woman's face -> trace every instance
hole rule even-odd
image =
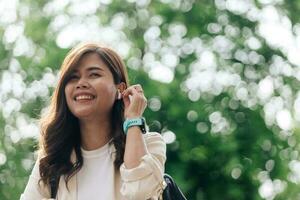
[[[103,116],[107,117],[110,113],[114,103],[116,99],[117,87],[114,83],[113,76],[109,69],[106,65],[101,59],[98,54],[94,53],[88,53],[81,58],[76,69],[72,73],[70,79],[66,85],[65,89],[65,93],[67,104],[69,108],[73,115],[80,119],[86,118],[103,117]]]

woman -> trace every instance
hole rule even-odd
[[[72,49],[66,57],[62,65],[58,84],[53,94],[48,114],[42,118],[38,158],[30,176],[29,180],[24,192],[21,196],[21,200],[38,200],[50,198],[50,180],[58,176],[59,182],[56,198],[62,200],[107,200],[132,199],[137,200],[158,199],[164,188],[163,183],[164,164],[166,159],[166,145],[159,133],[145,133],[144,122],[142,116],[147,104],[141,85],[129,85],[126,69],[120,57],[111,49],[92,43],[85,43]]]

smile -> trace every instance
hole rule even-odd
[[[75,101],[86,100],[91,100],[95,98],[95,96],[89,95],[79,95],[74,98]]]

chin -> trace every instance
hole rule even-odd
[[[83,119],[88,117],[92,115],[92,111],[82,110],[80,111],[76,111],[72,112],[74,116],[78,118],[79,119]]]

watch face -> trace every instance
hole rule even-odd
[[[141,118],[142,122],[142,125],[140,127],[143,134],[147,133],[146,132],[146,122],[144,117]]]
[[[141,119],[142,121],[142,125],[145,125],[145,118],[142,117]]]

